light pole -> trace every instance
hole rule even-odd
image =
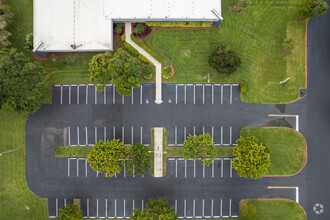
[[[209,82],[209,74],[210,76],[209,72],[203,79],[204,80],[207,76],[208,78],[208,84]]]
[[[19,149],[15,149],[13,150],[7,151],[0,153],[0,157],[1,156],[4,154],[16,151]]]

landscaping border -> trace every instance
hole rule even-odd
[[[258,198],[258,200],[284,200],[291,201],[299,205],[304,212],[306,216],[307,219],[307,213],[305,209],[303,208],[301,204],[293,200],[284,198]]]

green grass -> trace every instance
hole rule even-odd
[[[288,220],[286,219],[295,220],[304,220],[308,219],[304,211],[298,204],[293,201],[277,199],[268,200],[248,199],[244,199],[240,201],[240,209],[243,205],[250,204],[251,204],[255,206],[257,210],[258,216],[257,215],[257,220],[274,220],[272,219],[281,220]]]
[[[246,80],[248,84],[248,90],[241,98],[246,102],[287,102],[299,98],[299,88],[305,88],[305,22],[299,21],[299,9],[307,0],[258,0],[252,1],[251,7],[239,13],[234,13],[229,9],[235,3],[230,0],[223,0],[222,5],[222,12],[224,19],[218,31],[216,28],[206,29],[158,29],[144,39],[144,43],[164,58],[164,65],[173,65],[176,71],[173,82],[182,83],[194,83],[207,82],[202,78],[209,73],[211,82],[218,82],[237,83],[241,80]],[[214,47],[223,43],[238,53],[242,61],[241,67],[234,74],[228,75],[219,74],[208,65],[208,57]],[[282,44],[285,38],[295,38],[295,48],[292,52],[284,53],[282,49]],[[292,77],[289,81],[283,84],[278,83],[288,77]]]
[[[86,159],[88,155],[90,150],[91,150],[91,147],[87,146],[71,147],[73,146],[67,147],[59,146],[61,147],[56,147],[55,154],[55,156],[62,157],[86,157]]]
[[[246,127],[241,130],[241,136],[255,136],[261,141],[265,143],[270,146],[271,151],[270,158],[271,165],[269,169],[269,175],[293,175],[302,169],[306,162],[306,144],[304,139],[299,133],[294,130],[286,128],[273,128],[251,127]]]
[[[19,149],[16,151],[0,156],[0,208],[0,219],[47,219],[47,213],[48,205],[47,200],[36,196],[29,190],[26,184],[25,177],[25,134],[24,136],[25,128],[26,114],[17,113],[1,109],[0,112],[0,152],[2,152],[14,149]]]

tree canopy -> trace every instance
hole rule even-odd
[[[328,6],[326,2],[321,0],[313,0],[309,2],[307,2],[309,3],[305,6],[301,8],[300,13],[304,18],[312,18],[316,15],[325,15],[326,12],[328,8]]]
[[[17,52],[17,50],[13,48],[0,48],[0,106],[5,105],[15,110],[20,111],[33,112],[39,108],[42,103],[44,97],[44,93],[45,85],[42,81],[44,73],[44,69],[38,65],[30,62],[28,57],[27,57],[22,53]]]
[[[6,47],[11,45],[11,43],[8,39],[11,35],[11,33],[7,30],[8,26],[12,23],[14,15],[12,11],[11,10],[10,6],[0,1],[0,46],[4,46]]]
[[[149,148],[142,144],[138,143],[126,147],[125,153],[126,155],[126,173],[129,175],[137,174],[140,175],[144,175],[149,168],[150,166],[151,156],[149,152]]]
[[[255,178],[255,179],[260,178],[268,173],[268,169],[270,165],[270,150],[269,146],[259,141],[256,137],[252,136],[246,137],[240,137],[237,141],[237,146],[233,150],[233,154],[235,158],[233,161],[233,168],[237,170],[239,176]]]
[[[138,35],[143,34],[145,31],[145,27],[142,23],[138,23],[134,28],[134,33]]]
[[[88,155],[87,160],[89,162],[92,169],[97,172],[101,172],[110,177],[114,176],[116,173],[120,173],[125,163],[124,152],[125,154],[125,148],[122,142],[121,143],[119,139],[113,139],[113,140],[105,142],[101,140],[94,145],[91,149]]]
[[[195,135],[193,136],[189,134],[189,137],[185,140],[184,145],[184,150],[183,155],[185,160],[191,159],[196,160],[200,157],[202,157],[202,160],[203,164],[209,166],[214,161],[215,155],[215,147],[211,137],[210,134],[206,133],[198,136]]]
[[[230,74],[236,71],[239,66],[240,68],[241,62],[241,60],[239,56],[231,49],[224,45],[222,45],[214,48],[212,52],[209,57],[209,65],[215,69],[220,73],[225,74]]]
[[[132,88],[139,86],[139,77],[142,72],[142,66],[140,61],[136,58],[131,56],[127,52],[120,48],[113,55],[107,52],[103,54],[99,54],[94,56],[91,61],[90,66],[89,72],[90,82],[97,86],[98,90],[102,91],[107,83],[112,82],[116,87],[117,92],[122,95],[130,95]]]
[[[134,216],[132,213],[130,216],[130,220],[174,220],[178,219],[178,217],[174,210],[174,207],[171,207],[166,199],[158,199],[160,200],[149,199],[144,210],[143,211],[139,211],[139,209],[135,209],[134,212]]]
[[[67,203],[66,206],[61,207],[59,210],[58,217],[57,219],[60,220],[82,220],[83,218],[83,213],[82,211],[78,209],[77,205],[71,203]]]

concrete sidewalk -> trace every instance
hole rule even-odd
[[[154,128],[154,177],[162,177],[163,175],[162,168],[163,160],[163,128],[159,127],[155,127],[157,128]]]
[[[125,25],[125,41],[134,47],[138,52],[144,56],[153,63],[156,69],[156,98],[155,103],[157,104],[161,104],[162,102],[162,78],[161,73],[162,67],[160,62],[158,61],[143,49],[134,42],[131,39],[132,29],[131,22],[126,22]]]

